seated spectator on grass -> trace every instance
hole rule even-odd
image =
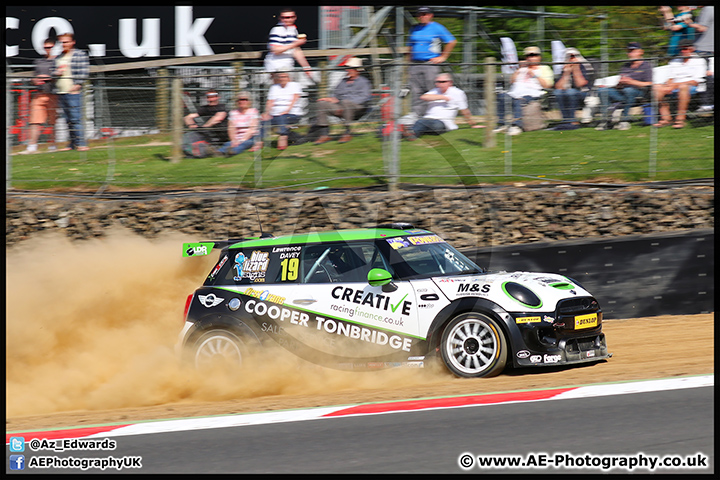
[[[206,97],[207,103],[198,107],[196,112],[189,113],[184,117],[184,121],[187,127],[191,129],[200,132],[205,141],[213,148],[219,148],[228,140],[227,135],[227,110],[225,104],[221,103],[219,95],[217,91],[211,89],[206,92]]]
[[[332,97],[320,98],[317,103],[317,116],[314,123],[311,127],[307,137],[313,138],[318,136],[314,143],[322,144],[330,140],[328,115],[332,115],[341,118],[346,132],[339,138],[339,143],[346,143],[352,139],[350,125],[352,121],[360,117],[364,112],[371,98],[372,85],[370,81],[360,73],[362,69],[362,59],[354,57],[345,62],[346,75],[335,88]]]
[[[555,84],[555,95],[563,117],[563,123],[554,128],[556,130],[570,130],[579,128],[579,123],[576,118],[575,114],[591,87],[594,76],[594,69],[584,58],[576,48],[567,48],[565,52],[565,62],[567,62],[563,67],[562,73]]]
[[[630,127],[629,109],[635,104],[637,98],[641,98],[645,96],[652,85],[652,67],[650,63],[643,59],[644,51],[638,42],[630,42],[627,47],[627,55],[630,60],[621,67],[618,84],[614,87],[604,87],[597,90],[601,101],[601,108],[604,118],[595,130],[604,130],[614,128],[627,131]],[[613,111],[608,111],[608,106],[611,102],[623,108],[618,125],[613,126],[611,121]]]
[[[465,92],[454,86],[451,75],[444,73],[437,76],[435,80],[435,88],[420,96],[421,100],[427,102],[427,108],[424,116],[415,122],[412,128],[412,133],[404,132],[405,138],[411,141],[425,134],[433,134],[438,135],[458,128],[454,121],[458,111],[463,114],[468,124],[475,128],[484,128],[484,126],[475,123],[470,113]]]
[[[303,113],[299,102],[302,92],[302,88],[299,83],[290,81],[290,76],[288,72],[278,72],[273,74],[274,83],[269,90],[265,110],[262,116],[261,140],[265,138],[265,134],[268,128],[277,127],[280,129],[277,144],[278,150],[285,150],[288,145],[288,138],[290,134],[290,130],[289,126],[298,123]]]
[[[506,131],[510,135],[516,135],[522,133],[522,107],[534,100],[539,100],[545,93],[545,89],[552,88],[554,77],[552,69],[546,65],[541,65],[541,50],[535,46],[524,48],[525,61],[519,62],[519,67],[513,74],[511,78],[511,86],[508,92],[498,95],[497,111],[498,125],[493,131],[497,133]],[[511,98],[513,115],[512,126],[508,129],[505,123],[505,105],[507,98]]]
[[[669,78],[664,84],[657,84],[653,86],[653,92],[659,104],[659,109],[661,120],[653,126],[662,127],[672,124],[672,119],[668,97],[677,95],[677,113],[672,127],[678,129],[685,127],[687,109],[691,96],[697,92],[698,85],[703,82],[707,71],[707,65],[705,60],[694,54],[693,40],[683,40],[680,45],[682,57],[669,63]]]
[[[259,128],[259,113],[257,109],[252,107],[250,96],[246,93],[242,93],[238,96],[237,103],[237,108],[230,111],[228,118],[228,136],[231,140],[224,144],[220,151],[224,156],[234,156],[246,150],[255,151],[258,149],[254,144]]]

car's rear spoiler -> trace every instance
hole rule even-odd
[[[222,249],[239,242],[248,240],[257,239],[255,238],[240,238],[238,239],[217,240],[185,243],[183,243],[183,257],[203,256],[210,254],[213,249]]]

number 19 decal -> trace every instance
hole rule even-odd
[[[293,281],[297,280],[299,271],[299,258],[287,258],[281,261],[281,266],[282,270],[281,275],[281,281]]]

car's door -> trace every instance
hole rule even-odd
[[[310,317],[309,330],[299,333],[306,341],[311,333],[315,335],[322,334],[323,340],[317,340],[325,350],[340,350],[348,352],[348,345],[354,350],[370,350],[374,352],[390,353],[396,351],[409,351],[412,343],[418,338],[417,307],[412,285],[408,282],[393,282],[384,286],[373,286],[368,283],[368,274],[372,268],[390,269],[388,264],[372,241],[326,243],[300,246],[296,260],[281,266],[278,280],[273,286],[273,291],[282,297],[286,307],[302,312]],[[382,348],[362,348],[371,345]]]

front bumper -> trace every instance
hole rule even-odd
[[[513,360],[516,367],[532,366],[568,365],[599,361],[609,358],[613,355],[608,352],[605,335],[600,332],[592,335],[559,339],[555,347],[550,347],[539,350],[524,349],[517,351]]]

